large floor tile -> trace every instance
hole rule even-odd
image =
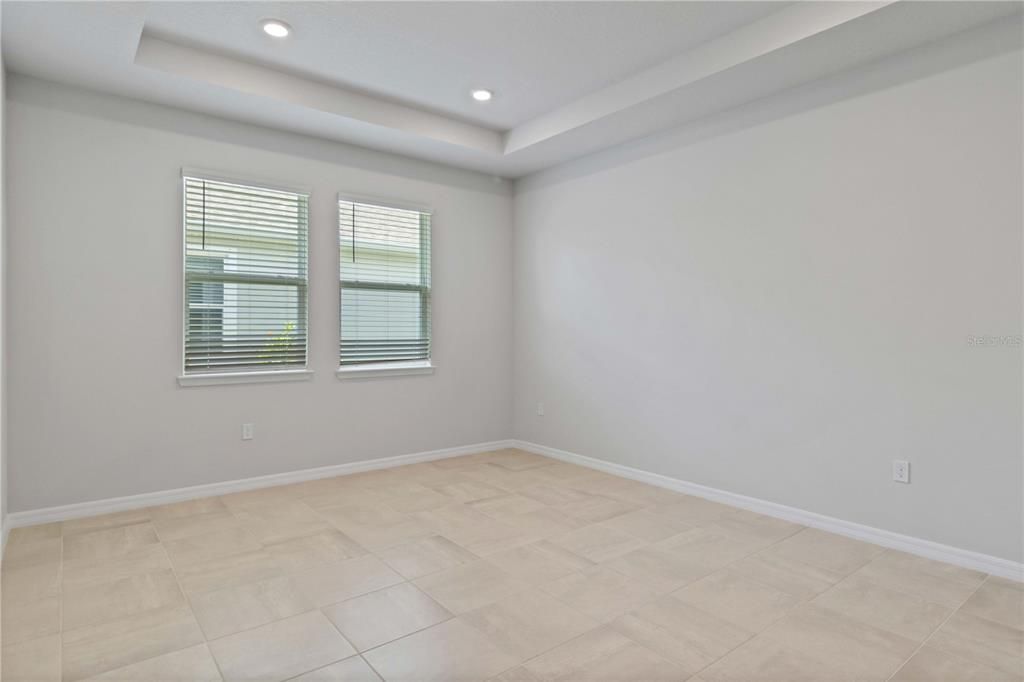
[[[293,678],[288,682],[381,682],[380,678],[372,668],[359,656],[354,656],[343,660],[303,674]]]
[[[802,600],[807,600],[823,592],[844,578],[843,574],[787,558],[761,552],[728,565],[729,570],[737,575],[772,587]]]
[[[207,639],[215,639],[308,611],[316,607],[299,589],[292,578],[282,576],[240,586],[193,595],[190,599],[193,611]]]
[[[421,483],[411,482],[397,483],[380,488],[378,492],[388,506],[398,512],[407,513],[437,508],[451,503],[451,498]]]
[[[434,599],[454,613],[458,614],[467,612],[494,602],[521,591],[529,587],[524,583],[515,579],[488,562],[482,560],[461,565],[417,579],[415,584]]]
[[[687,574],[696,577],[701,577],[751,554],[756,548],[758,543],[749,539],[700,528],[695,528],[667,539],[652,546],[673,556],[688,567]]]
[[[600,495],[592,495],[584,499],[566,503],[557,507],[559,511],[580,522],[590,524],[605,521],[626,513],[637,510],[637,506],[612,497],[608,497]]]
[[[26,601],[6,601],[0,608],[2,623],[0,630],[3,645],[7,646],[42,637],[59,633],[61,628],[61,598],[55,595],[38,600]]]
[[[703,525],[737,513],[738,509],[720,503],[689,495],[682,495],[669,502],[656,504],[651,507],[652,512],[665,517],[694,526]]]
[[[946,607],[928,602],[913,596],[883,587],[855,574],[839,583],[814,599],[813,603],[819,606],[921,643],[951,615],[952,611]]]
[[[60,563],[51,563],[43,565],[14,569],[4,569],[0,574],[2,581],[3,607],[15,603],[44,600],[49,597],[59,596],[61,588],[61,572],[62,568]]]
[[[758,636],[741,645],[702,671],[693,679],[702,682],[856,682],[871,680],[884,681],[885,677],[859,678],[838,667],[812,656],[805,655],[769,638]]]
[[[814,605],[804,605],[764,631],[761,635],[777,642],[785,648],[818,660],[855,679],[884,679],[896,671],[920,643]]]
[[[443,536],[433,535],[379,551],[378,555],[392,568],[408,580],[414,579],[462,564],[475,561],[480,558]]]
[[[159,540],[154,526],[149,522],[79,533],[63,537],[63,557],[65,561],[82,559],[114,561],[145,545],[157,544]]]
[[[462,474],[453,474],[445,480],[435,483],[430,486],[435,491],[449,498],[450,502],[461,503],[468,503],[502,496],[507,494],[507,490],[485,483]]]
[[[325,608],[324,612],[347,639],[360,651],[365,651],[447,620],[452,617],[451,613],[412,584],[403,583],[354,598]]]
[[[261,542],[266,544],[280,542],[298,537],[302,537],[331,529],[330,524],[309,506],[298,500],[286,500],[268,504],[248,506],[235,512],[237,519],[248,532]]]
[[[703,526],[713,532],[734,536],[740,539],[748,540],[753,548],[762,549],[772,545],[803,530],[805,527],[794,523],[744,510],[740,510],[735,513],[709,523]]]
[[[535,543],[492,554],[487,557],[487,561],[516,578],[532,585],[544,584],[578,571],[593,566],[593,562],[577,555],[549,541],[542,541]]]
[[[367,652],[364,656],[369,663],[388,682],[466,682],[486,679],[516,665],[520,661],[502,650],[479,631],[460,619],[452,619]]]
[[[489,679],[487,682],[541,682],[540,678],[523,666],[518,666]]]
[[[958,608],[982,584],[985,574],[897,551],[889,550],[881,554],[858,571],[858,575],[886,587],[900,591],[952,608]]]
[[[62,528],[61,523],[56,522],[25,527],[14,528],[10,529],[6,547],[8,551],[13,547],[26,542],[32,542],[40,540],[61,538],[62,534]]]
[[[118,579],[172,569],[172,564],[163,544],[148,544],[131,550],[114,560],[87,558],[63,561],[61,574],[63,590],[67,592],[86,586],[105,583]]]
[[[210,642],[210,647],[226,682],[282,681],[354,655],[354,650],[320,611],[312,611]]]
[[[240,527],[212,532],[163,543],[167,553],[176,568],[180,570],[211,561],[234,555],[262,550],[262,546],[251,533]]]
[[[535,590],[529,590],[465,614],[462,619],[485,634],[489,639],[505,651],[521,660],[528,659],[597,627],[598,623],[554,599],[548,594]]]
[[[358,596],[403,582],[402,578],[379,559],[371,555],[366,555],[331,564],[321,564],[311,569],[291,574],[299,590],[315,605],[319,607],[337,603]]]
[[[94,625],[154,609],[172,607],[185,604],[185,599],[171,570],[155,572],[116,579],[108,582],[66,589],[63,596],[63,628],[69,630]]]
[[[77,534],[90,532],[98,530],[114,528],[145,523],[151,520],[152,516],[149,509],[136,509],[70,520],[62,522],[61,527],[62,536],[67,537]]]
[[[290,572],[302,570],[323,563],[334,563],[366,554],[366,550],[352,539],[339,531],[333,529],[264,546],[266,551],[277,560],[284,570]]]
[[[667,598],[643,606],[615,620],[612,625],[615,630],[679,665],[689,675],[695,674],[750,638],[751,633],[715,616],[673,598]]]
[[[991,667],[1016,676],[1024,676],[1024,632],[1006,625],[958,611],[927,641],[930,646],[949,654]]]
[[[558,461],[544,456],[515,449],[504,449],[495,452],[489,462],[490,464],[514,471],[519,471],[554,465]]]
[[[404,514],[382,505],[345,505],[334,507],[325,507],[318,511],[335,527],[364,547],[373,551],[382,550],[435,534],[431,527],[410,515]]]
[[[623,532],[600,525],[589,525],[552,538],[550,542],[592,562],[598,563],[610,560],[628,553],[646,545],[645,541]]]
[[[752,634],[757,634],[801,604],[801,599],[771,586],[746,577],[728,567],[677,590],[673,596],[683,602],[730,623]]]
[[[60,654],[61,640],[59,635],[53,635],[4,646],[0,652],[0,663],[2,670],[0,676],[4,680],[12,682],[18,681],[33,682],[61,682],[61,659]]]
[[[42,538],[22,541],[11,545],[6,548],[3,558],[5,567],[15,569],[35,566],[42,564],[61,562],[61,555],[62,541],[60,537],[55,538]]]
[[[62,664],[64,682],[72,682],[201,643],[205,639],[188,606],[178,606],[170,608],[156,609],[101,624],[63,632]]]
[[[1021,677],[974,662],[948,654],[927,644],[913,655],[895,675],[891,678],[892,682],[1020,682]]]
[[[812,528],[808,528],[785,539],[766,550],[765,554],[801,562],[841,574],[846,575],[860,568],[885,551],[881,547]]]
[[[564,577],[542,586],[542,589],[578,611],[598,621],[607,622],[653,599],[662,593],[660,589],[651,587],[606,567],[594,567]]]
[[[599,525],[631,535],[649,542],[656,542],[664,540],[693,528],[692,525],[675,519],[669,516],[657,514],[648,509],[641,509],[619,515],[604,521]]]
[[[1024,584],[1000,578],[989,577],[986,581],[961,607],[960,612],[966,614],[993,621],[1018,630],[1024,630]]]
[[[221,682],[222,678],[217,666],[206,645],[202,644],[152,658],[89,678],[86,682]]]
[[[273,556],[262,550],[237,553],[182,567],[176,565],[176,573],[183,590],[190,595],[244,585],[280,576],[284,571]]]
[[[546,508],[543,504],[536,500],[517,494],[506,494],[489,498],[470,503],[470,506],[496,520],[502,520],[509,516],[528,513]]]
[[[639,583],[645,584],[656,591],[665,592],[677,589],[707,574],[711,569],[700,562],[693,561],[692,557],[679,555],[661,546],[653,545],[632,552],[607,562],[607,567],[620,573]]]
[[[589,682],[621,682],[642,680],[646,682],[678,682],[687,678],[684,671],[666,659],[626,637],[608,628],[600,628],[568,642],[524,664],[524,668],[535,678],[547,682],[572,682],[585,680]]]
[[[162,516],[153,520],[153,524],[162,542],[168,542],[185,538],[195,535],[207,534],[213,532],[230,530],[242,526],[237,517],[225,509],[196,515]]]

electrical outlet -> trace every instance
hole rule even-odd
[[[909,483],[910,469],[910,465],[908,461],[902,460],[894,460],[892,466],[892,476],[894,481],[902,483]]]
[[[538,402],[536,406],[536,414],[539,416],[544,416],[545,412],[544,402]]]
[[[252,423],[243,423],[241,431],[242,431],[241,436],[242,440],[252,440],[254,437],[254,427]]]

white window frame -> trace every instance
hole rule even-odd
[[[185,178],[195,178],[209,181],[252,186],[273,190],[307,195],[307,202],[313,197],[310,189],[238,174],[218,172],[195,168],[182,167],[178,184],[180,195],[180,211],[179,222],[181,231],[180,266],[181,279],[179,289],[182,297],[179,302],[182,313],[180,335],[180,353],[179,366],[182,372],[177,378],[178,385],[183,387],[300,381],[311,380],[314,373],[309,368],[311,338],[309,307],[309,294],[312,280],[308,245],[312,221],[311,217],[307,219],[307,271],[305,315],[306,335],[306,353],[305,364],[302,368],[257,370],[231,372],[185,373],[186,335],[188,326],[187,257],[187,224]]]
[[[337,222],[340,202],[345,202],[374,205],[379,207],[420,212],[429,215],[431,220],[430,239],[430,259],[428,265],[431,285],[430,289],[431,313],[429,322],[430,356],[425,360],[384,362],[345,366],[340,365],[340,358],[336,359],[339,364],[335,371],[337,378],[343,380],[353,380],[433,374],[437,366],[434,362],[433,297],[433,281],[434,223],[435,213],[431,206],[406,201],[367,195],[338,192],[335,201],[335,231],[338,242],[335,250],[340,259],[341,237]],[[340,336],[340,325],[342,284],[340,278],[340,262],[336,262],[335,273],[338,278],[338,306],[339,319],[336,327]]]

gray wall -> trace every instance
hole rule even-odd
[[[475,174],[67,88],[13,76],[8,81],[9,162],[18,172],[9,174],[9,365],[11,511],[17,511],[482,442],[510,437],[511,202],[508,184]],[[183,166],[217,171],[229,177],[265,179],[310,188],[310,366],[316,374],[312,382],[181,388],[175,382],[181,371],[181,217],[180,170]],[[337,380],[338,271],[336,193],[399,199],[433,207],[435,375],[347,382]],[[255,423],[255,440],[240,441],[241,423]]]
[[[668,135],[519,182],[514,206],[515,434],[526,440],[754,497],[1018,561],[1022,551],[1021,371],[1022,71],[1016,26],[979,33],[727,116],[706,129]],[[891,481],[891,460],[911,460],[911,485]],[[977,347],[969,336],[1017,335],[1016,343]]]

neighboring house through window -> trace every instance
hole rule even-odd
[[[340,364],[342,368],[362,365],[407,364],[430,365],[431,351],[430,212],[341,199],[339,205],[340,284]]]
[[[307,275],[308,198],[306,194],[186,175],[185,180],[185,274],[186,304],[184,344],[184,374],[233,373],[305,368],[307,360]]]

